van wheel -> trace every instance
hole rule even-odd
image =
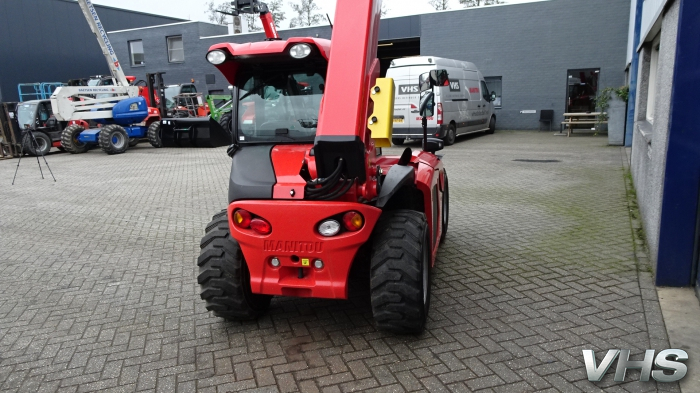
[[[444,140],[445,145],[449,146],[454,144],[456,139],[456,128],[454,124],[450,124],[447,131],[446,135],[443,140]]]
[[[399,146],[404,144],[405,139],[401,138],[392,138],[392,141],[393,145]]]
[[[495,117],[491,117],[489,124],[489,128],[486,132],[486,134],[494,134],[496,126],[496,121]]]

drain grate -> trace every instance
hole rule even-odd
[[[545,160],[527,159],[514,159],[513,161],[519,162],[538,163],[555,163],[562,162],[559,160]]]

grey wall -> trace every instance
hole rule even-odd
[[[76,1],[64,0],[0,0],[0,101],[14,101],[18,99],[17,84],[39,82],[65,82],[69,79],[88,77],[92,75],[109,73],[108,68],[96,39],[90,29]],[[125,29],[177,22],[182,21],[177,19],[127,11],[101,6],[95,6],[100,18],[107,30]]]
[[[674,1],[664,16],[662,25],[656,86],[656,95],[653,125],[646,120],[648,97],[651,43],[645,43],[640,54],[640,62],[637,93],[631,167],[641,215],[649,249],[650,256],[655,272],[657,260],[659,240],[664,178],[666,163],[669,132],[669,122],[671,106],[671,92],[674,73],[680,1]]]
[[[610,86],[619,87],[625,83],[624,75],[630,0],[555,0],[549,1],[434,13],[422,16],[421,55],[431,55],[473,62],[485,76],[501,76],[503,85],[503,108],[496,110],[498,129],[538,129],[539,109],[554,109],[556,129],[562,120],[566,102],[568,69],[600,68],[600,89]],[[520,110],[537,110],[538,114],[520,114]]]

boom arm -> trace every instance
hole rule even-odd
[[[107,34],[99,18],[91,0],[78,0],[78,3],[92,31],[95,35],[101,48],[109,67],[112,76],[116,81],[116,85],[121,86],[129,86],[128,82],[118,60],[115,52],[110,42]]]
[[[237,16],[243,13],[252,14],[259,13],[260,19],[264,29],[267,40],[279,40],[280,38],[275,26],[273,16],[266,3],[255,0],[236,0],[233,4],[234,6],[232,15]]]

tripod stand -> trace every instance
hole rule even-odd
[[[56,182],[55,176],[54,176],[44,155],[43,149],[39,149],[39,144],[36,139],[32,130],[28,128],[23,131],[22,136],[22,142],[20,150],[20,154],[18,163],[13,179],[12,186],[14,184],[16,177],[21,161],[23,155],[26,148],[30,152],[34,152],[37,159],[37,163],[39,167],[42,179],[44,179],[43,171],[39,159],[39,155],[37,152],[41,151],[41,155],[46,165],[49,170],[54,182]]]

